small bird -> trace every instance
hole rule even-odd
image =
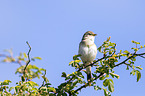
[[[94,59],[96,58],[97,52],[97,47],[94,42],[95,36],[98,34],[95,34],[91,31],[87,31],[83,36],[81,41],[79,45],[79,52],[78,52],[82,61],[85,67],[86,66],[90,64],[93,63]],[[91,74],[91,66],[88,66],[86,69],[88,83],[90,81],[92,77]]]

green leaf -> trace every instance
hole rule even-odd
[[[109,42],[109,46],[114,46],[115,45],[116,47],[116,44],[114,43]]]
[[[137,42],[132,40],[132,43],[139,44],[141,43],[139,42]]]
[[[31,69],[35,69],[39,70],[39,68],[35,65],[28,65],[28,68]]]
[[[109,83],[110,83],[108,79],[105,79],[103,83],[103,84],[105,87],[109,85]]]
[[[141,48],[143,48],[142,44],[140,47]]]
[[[1,84],[4,85],[9,85],[10,82],[11,84],[11,81],[9,80],[3,80],[5,81]]]
[[[131,64],[132,62],[129,60],[128,62]]]
[[[78,63],[82,61],[80,60],[75,60],[74,62]]]
[[[122,53],[122,50],[120,50],[120,53]]]
[[[131,53],[126,50],[123,52],[127,54],[129,53]]]
[[[46,78],[44,74],[42,77],[46,83],[50,81],[48,79],[47,76]]]
[[[129,67],[128,64],[126,70],[129,70]]]
[[[103,87],[104,93],[105,94],[103,95],[108,96],[108,92],[106,88],[105,90]]]
[[[136,70],[132,70],[130,73],[130,75],[133,74],[131,75],[135,75]]]
[[[136,61],[135,57],[132,61]]]
[[[114,85],[111,83],[109,83],[108,88],[110,92],[113,92],[114,90]]]
[[[107,40],[108,42],[111,38],[111,36],[107,38]]]
[[[98,79],[103,80],[106,78],[103,76]]]
[[[51,87],[46,88],[50,90],[48,91],[55,92],[56,92],[55,88]]]
[[[110,74],[114,79],[114,75],[118,80],[120,77],[120,76],[114,73],[110,73]]]
[[[32,57],[35,59],[42,60],[42,58],[40,57]]]
[[[131,42],[133,43],[136,42],[132,40]]]
[[[25,53],[23,53],[24,57],[27,58],[27,54]]]
[[[28,82],[30,85],[31,86],[40,86],[38,84],[32,81],[28,81]]]
[[[136,48],[130,48],[135,50],[133,51],[138,51],[140,49]]]
[[[112,77],[113,79],[114,77],[114,76],[111,72],[110,74]]]
[[[134,65],[132,65],[132,68],[135,69]]]
[[[84,78],[84,77],[81,72],[76,72],[76,74],[80,77]]]
[[[113,85],[114,83],[112,79],[111,79],[107,79],[112,82]]]
[[[25,77],[23,76],[21,76],[21,80],[24,82],[25,81]]]
[[[110,76],[108,75],[104,76],[107,78]]]
[[[58,95],[59,96],[67,96],[67,93],[62,93],[64,94]]]
[[[140,71],[136,70],[137,79],[137,83],[140,79],[141,77],[141,75]]]
[[[9,93],[13,88],[14,90],[14,87],[10,87],[9,89]]]
[[[75,61],[71,61],[70,63],[69,61],[69,65],[73,64],[74,62]]]
[[[135,66],[136,68],[141,70],[144,69],[140,67],[142,66]]]
[[[74,55],[73,58],[73,60],[79,60],[78,56],[79,57],[82,55],[80,54],[76,55]]]
[[[18,93],[19,91],[20,86],[16,86],[14,89],[15,93]]]
[[[97,90],[101,90],[102,88],[98,86],[94,86],[94,88],[97,92]]]
[[[98,49],[99,52],[101,52],[101,45]]]
[[[51,85],[51,83],[47,83],[44,85]]]
[[[47,87],[44,87],[44,86],[39,89],[45,91],[46,91]]]
[[[62,72],[61,78],[62,77],[66,77],[67,76],[65,72]]]

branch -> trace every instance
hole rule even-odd
[[[80,68],[75,72],[79,72],[83,69],[84,69],[89,66],[92,66],[96,63],[106,58],[112,57],[112,55],[107,56],[103,57],[92,63],[86,66]],[[140,56],[145,55],[145,53],[138,54],[134,53],[134,54],[123,61],[118,64],[117,63],[114,67],[121,65],[125,63],[127,62],[125,61],[127,61],[135,56]],[[82,89],[87,87],[88,86],[90,85],[87,83],[86,84],[75,90],[74,93],[75,93]],[[74,79],[75,75],[73,75],[69,80],[62,84],[64,84],[63,88],[64,87]],[[97,78],[93,79],[96,80],[101,77],[104,73],[100,73],[99,77],[98,75]]]
[[[40,92],[41,87],[45,86],[47,85],[43,83],[47,82],[45,80],[45,78],[42,79],[44,79],[41,86],[38,88]],[[46,75],[46,69],[45,72],[43,76],[45,77]]]
[[[27,54],[28,58],[28,60],[24,69],[24,73],[23,71],[24,77],[26,72],[25,71],[27,67],[30,62],[30,56],[29,55],[31,50],[31,46],[29,44],[27,40],[26,42],[29,48],[29,50]]]
[[[86,84],[85,84],[79,88],[74,91],[74,93],[75,93],[81,90],[82,89],[87,87],[88,85],[89,87],[89,82]],[[98,77],[93,80],[96,80],[101,77],[104,73],[100,73],[100,75],[96,76]]]
[[[140,57],[145,58],[144,56],[140,56]]]
[[[105,56],[107,57],[103,57],[92,63],[86,66],[80,68],[75,72],[79,72],[83,69],[84,69],[89,66],[92,66],[96,63],[106,58],[113,57],[111,56]],[[74,79],[75,75],[74,75],[69,79],[70,80],[63,83],[65,85],[62,87],[64,87]],[[81,89],[77,89],[80,90],[83,88],[85,88],[86,85],[83,85]],[[99,74],[98,79],[100,76]],[[95,81],[97,79],[96,77]],[[100,74],[101,74],[101,73],[100,72]],[[62,88],[62,89],[63,89],[64,88]]]
[[[92,66],[96,63],[106,58],[113,57],[111,56],[106,56],[108,57],[103,57],[92,63],[86,66],[79,68],[80,69],[75,72],[79,72],[83,69],[84,69],[89,66]],[[75,76],[74,74],[70,79],[69,81],[65,82],[65,85],[71,82],[71,81]]]
[[[125,61],[127,61],[135,56],[140,56],[145,55],[145,53],[138,54],[134,53],[134,54],[123,61],[118,64],[117,64],[113,67],[119,66],[125,63],[127,62]]]
[[[126,60],[127,61],[133,57],[136,56],[140,56],[145,55],[145,53],[138,54],[134,53],[134,54],[120,63],[116,65],[115,66],[115,67],[121,65],[122,64],[126,64]],[[84,85],[74,91],[74,93],[75,93],[82,89],[87,87],[88,85],[89,87],[88,83]],[[89,66],[92,66],[96,63],[103,59],[105,59],[105,57],[104,57],[100,59],[99,58],[96,62],[89,64],[91,65],[86,66],[85,68]],[[98,75],[97,78],[93,79],[96,80],[101,77],[104,73],[100,73],[99,77]],[[111,56],[107,56],[106,58],[107,58]],[[83,69],[79,69],[78,71],[79,71]]]
[[[145,55],[145,53],[138,54],[134,53],[134,54],[126,59],[120,63],[116,65],[115,66],[115,67],[121,65],[122,64],[126,64],[126,60],[127,61],[133,57],[136,56],[140,56]],[[89,87],[88,83],[84,85],[74,91],[74,93],[75,93],[82,89],[87,87],[88,85]],[[105,57],[104,57],[100,59],[99,58],[96,62],[89,64],[91,65],[85,66],[85,68],[89,66],[92,66],[96,63],[103,59],[105,59]],[[104,73],[100,73],[99,77],[98,75],[97,78],[93,79],[96,80],[101,77]],[[82,69],[82,68],[78,70],[79,71],[83,70]],[[107,56],[106,58],[110,57],[111,56]]]

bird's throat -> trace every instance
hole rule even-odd
[[[94,41],[95,37],[93,36],[86,36],[88,37],[84,37],[82,40],[82,42],[86,43],[84,44],[86,45],[90,45],[94,44]]]
[[[90,45],[94,44],[94,40],[88,39],[84,39],[86,40],[82,40],[83,43],[88,46],[89,45]]]

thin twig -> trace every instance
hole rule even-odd
[[[89,87],[89,82],[86,84],[85,84],[74,91],[74,93],[75,93],[82,89],[87,87],[88,85]],[[103,75],[105,74],[101,73],[99,74],[101,75],[97,76],[98,77],[93,80],[96,80],[102,76]]]
[[[27,67],[30,62],[30,56],[29,55],[31,50],[31,46],[29,44],[27,40],[26,42],[29,48],[29,50],[27,54],[28,58],[28,60],[24,69],[24,73],[23,71],[24,77],[26,72],[25,71]]]
[[[127,64],[126,61],[124,64],[128,66],[133,69],[134,71],[135,69],[134,70],[132,66],[130,65],[132,64]]]
[[[44,79],[41,86],[37,89],[41,90],[39,89],[42,87],[47,85],[43,84],[45,83],[45,79]],[[45,72],[43,76],[46,76],[46,69]]]
[[[144,56],[140,56],[140,57],[145,58]]]
[[[135,56],[140,56],[145,55],[145,53],[138,54],[134,53],[134,54],[123,61],[118,64],[117,63],[114,67],[124,64],[124,63]]]

